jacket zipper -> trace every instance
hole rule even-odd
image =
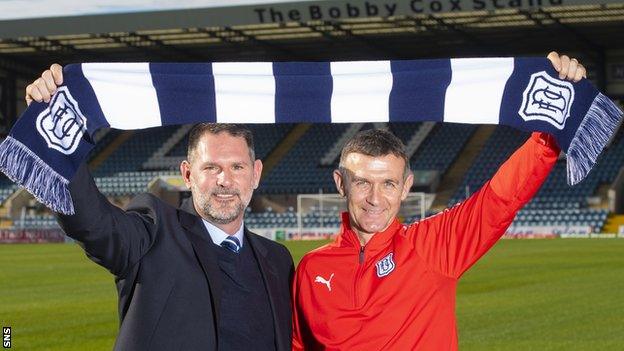
[[[360,248],[358,258],[358,267],[356,273],[354,284],[354,289],[353,291],[354,295],[353,299],[354,307],[358,307],[358,285],[360,278],[360,276],[363,265],[365,258],[365,246],[360,246]]]

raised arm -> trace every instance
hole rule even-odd
[[[98,189],[85,163],[79,169],[69,185],[75,211],[74,215],[56,214],[59,224],[66,234],[80,243],[87,255],[95,262],[106,268],[112,273],[119,277],[123,277],[130,267],[136,264],[152,245],[156,231],[158,214],[158,205],[153,196],[145,194],[137,197],[131,202],[129,211],[125,211],[111,204]]]
[[[83,164],[69,184],[69,188],[72,198],[76,214],[69,216],[57,214],[59,223],[66,234],[81,243],[90,258],[116,275],[121,276],[138,261],[151,245],[156,226],[156,213],[157,205],[153,198],[148,196],[138,198],[130,205],[135,209],[127,212],[111,204],[98,190],[85,164]],[[62,66],[54,64],[47,70],[40,77],[27,87],[25,97],[27,105],[33,101],[42,102],[49,102],[51,97],[63,81]]]
[[[541,133],[533,133],[531,137],[502,165],[493,177],[478,191],[465,201],[439,214],[411,226],[410,229],[415,248],[419,254],[434,270],[451,277],[458,278],[497,242],[512,222],[517,212],[533,197],[547,177],[558,157],[559,149],[549,135]]]
[[[544,133],[533,133],[529,140],[512,155],[499,169],[490,181],[468,199],[454,207],[410,227],[415,248],[423,258],[434,269],[446,275],[457,278],[477,261],[501,237],[512,222],[516,214],[534,195],[545,180],[556,161],[560,150],[552,137]],[[552,63],[560,78],[575,82],[586,76],[586,70],[577,60],[553,51],[546,56]]]

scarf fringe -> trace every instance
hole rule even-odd
[[[54,211],[69,215],[74,214],[74,208],[72,199],[68,187],[69,181],[55,171],[23,144],[10,136],[8,136],[0,145],[0,170],[7,175],[7,177],[30,192],[36,199]]]
[[[601,93],[598,93],[570,143],[567,154],[567,181],[569,185],[575,185],[585,178],[593,166],[596,162],[598,157],[622,121],[622,117],[623,113],[615,103]]]

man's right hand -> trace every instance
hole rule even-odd
[[[56,91],[58,86],[63,83],[63,67],[56,63],[51,65],[49,69],[43,72],[40,78],[37,79],[32,83],[26,87],[25,99],[28,106],[34,101],[39,102],[49,102],[52,96]]]

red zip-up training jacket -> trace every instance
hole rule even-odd
[[[336,241],[307,254],[298,266],[293,287],[294,310],[293,315],[293,350],[456,350],[458,345],[455,312],[456,285],[460,276],[494,245],[511,223],[516,213],[538,190],[557,160],[559,149],[548,134],[534,133],[529,140],[512,155],[483,187],[464,202],[433,216],[409,225],[403,225],[396,218],[385,231],[376,233],[363,248],[350,226],[348,213],[343,213],[341,229]]]

